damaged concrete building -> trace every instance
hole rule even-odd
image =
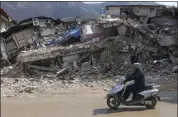
[[[158,16],[158,14],[149,16],[146,21],[136,18],[140,17],[132,14],[122,14],[118,17],[112,18],[114,17],[100,18],[95,21],[89,22],[88,21],[83,24],[77,24],[77,30],[71,29],[74,32],[66,31],[65,26],[63,21],[45,17],[40,17],[32,18],[25,20],[21,21],[17,26],[13,27],[4,33],[2,33],[4,48],[7,52],[4,52],[4,58],[10,61],[10,59],[15,58],[15,62],[16,61],[24,66],[27,71],[31,74],[40,74],[40,71],[46,71],[54,73],[56,77],[57,76],[67,72],[72,73],[79,71],[86,72],[90,70],[88,69],[94,68],[103,73],[109,73],[115,75],[124,73],[131,70],[129,46],[133,46],[133,48],[138,48],[138,52],[140,53],[140,62],[144,64],[153,64],[154,60],[159,61],[163,59],[163,58],[167,59],[176,65],[178,57],[178,52],[176,51],[178,43],[177,42],[177,37],[178,17],[176,9],[173,12],[168,9],[164,9]],[[73,34],[75,33],[77,34],[76,38]]]
[[[17,24],[16,21],[15,21],[10,17],[9,16],[5,11],[5,10],[0,8],[0,33],[7,31],[10,27],[15,26]],[[4,52],[5,50],[4,46],[3,41],[1,38],[2,38],[1,35],[0,35],[1,48],[0,48],[2,52],[0,53],[0,57],[4,56],[2,57],[7,58]]]
[[[159,53],[169,56],[171,61],[175,64],[178,64],[178,30],[178,12],[176,8],[172,8],[170,9],[166,8],[164,9],[160,9],[162,10],[156,12],[156,15],[152,15],[148,18],[147,23],[150,29],[155,32],[156,35],[159,35],[159,38],[157,38],[157,41],[160,46]]]
[[[148,16],[153,11],[157,9],[159,9],[163,7],[164,7],[166,6],[153,2],[131,2],[127,3],[123,2],[122,4],[122,2],[118,4],[110,4],[105,7],[105,8],[108,12],[109,15],[115,16],[119,16],[126,11],[130,12],[140,17],[144,18]]]
[[[41,42],[53,37],[53,36],[57,34],[57,30],[59,29],[60,31],[61,27],[57,24],[60,24],[60,20],[55,20],[51,18],[45,17],[34,17],[36,18],[31,18],[23,20],[24,21],[19,22],[19,24],[10,28],[10,29],[5,32],[1,33],[1,42],[2,52],[1,50],[4,59],[6,60],[10,60],[14,58],[22,49],[25,50],[32,48],[38,48],[38,46],[42,46],[42,44],[43,43],[39,43]],[[41,45],[34,45],[34,44],[38,44],[36,43],[33,42],[37,42]],[[32,47],[29,47],[30,46]]]

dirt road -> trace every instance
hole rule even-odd
[[[54,94],[50,97],[44,97],[34,98],[17,98],[1,99],[1,117],[134,117],[132,116],[141,117],[177,117],[177,103],[162,102],[158,102],[158,104],[154,110],[148,110],[144,107],[127,107],[121,106],[119,109],[115,110],[111,110],[107,107],[106,103],[106,99],[104,99],[106,92],[97,90],[83,89],[78,90],[64,91],[58,94]],[[168,99],[170,98],[165,96],[165,99],[170,100]]]

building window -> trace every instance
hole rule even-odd
[[[126,11],[134,13],[133,12],[133,8],[120,8],[120,14],[125,12]]]
[[[150,12],[154,11],[155,8],[150,8]]]
[[[156,15],[161,14],[163,11],[163,9],[156,9]]]

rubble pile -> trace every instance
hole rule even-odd
[[[84,75],[86,76],[82,76],[82,78],[78,77],[74,77],[74,79],[66,80],[51,79],[43,78],[36,79],[32,78],[8,78],[4,77],[1,81],[1,97],[12,97],[16,96],[25,97],[29,97],[30,94],[36,94],[37,97],[39,93],[53,94],[60,91],[64,89],[82,88],[86,87],[91,88],[98,88],[106,91],[107,90],[116,84],[115,83],[112,79],[106,79],[96,80],[95,77],[99,77],[96,75],[92,76],[88,76]],[[81,80],[82,79],[84,80]]]
[[[109,75],[110,77],[110,75],[114,76],[118,74],[123,75],[125,74],[125,71],[131,71],[132,68],[130,62],[130,56],[128,51],[128,47],[125,41],[120,42],[116,41],[117,42],[112,43],[106,48],[105,48],[103,52],[99,55],[100,57],[97,62],[99,64],[96,64],[102,68],[100,71],[103,73],[105,73]]]
[[[117,75],[113,77],[107,77],[103,75],[97,73],[93,74],[92,72],[87,72],[89,73],[81,74],[77,74],[70,76],[71,75],[60,76],[58,79],[54,78],[45,78],[41,77],[37,78],[27,78],[23,77],[17,78],[11,77],[13,78],[6,77],[2,77],[1,80],[1,97],[15,97],[13,96],[20,97],[29,97],[27,98],[33,97],[37,97],[41,95],[41,94],[45,94],[46,96],[50,96],[54,94],[60,94],[60,91],[67,89],[85,88],[89,88],[93,90],[98,89],[105,91],[108,91],[118,83],[120,78],[125,76],[121,76]],[[169,78],[166,76],[156,74],[152,74],[148,73],[150,74],[145,74],[146,80],[146,84],[152,84],[161,85],[161,90],[176,90],[177,86],[177,79],[175,79],[169,76]]]
[[[145,21],[140,19],[136,16],[128,12],[116,18],[109,17],[105,18],[101,18],[97,20],[83,23],[79,22],[78,25],[74,25],[47,17],[38,17],[27,19],[22,21],[16,26],[11,28],[0,35],[2,37],[1,42],[2,47],[1,52],[4,61],[5,61],[9,64],[0,70],[3,77],[11,77],[9,83],[5,81],[9,78],[3,78],[2,83],[4,87],[12,85],[16,91],[14,92],[26,92],[30,93],[34,91],[39,91],[44,90],[49,86],[44,86],[43,82],[48,82],[50,87],[62,87],[66,84],[60,80],[67,80],[67,82],[79,78],[83,80],[90,79],[94,81],[94,79],[100,80],[103,78],[111,78],[117,75],[126,75],[127,73],[132,71],[131,56],[138,55],[138,61],[142,63],[144,67],[144,72],[150,74],[154,73],[161,74],[164,80],[167,81],[166,77],[175,82],[176,77],[175,73],[177,72],[178,58],[178,42],[177,38],[178,34],[178,17],[176,9],[171,10],[167,9],[154,15],[148,16]],[[23,76],[28,78],[30,79],[18,79]],[[41,77],[48,78],[48,80],[40,79]],[[28,88],[28,83],[34,88]],[[31,77],[32,78],[38,81],[30,81]],[[2,90],[8,90],[12,88],[6,88]],[[16,85],[21,87],[15,89]],[[36,86],[42,87],[39,90]]]

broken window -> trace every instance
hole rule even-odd
[[[154,15],[157,15],[162,14],[163,10],[164,9],[156,9],[156,14]]]
[[[133,13],[133,8],[120,8],[120,14],[125,12],[126,11]]]
[[[156,9],[154,8],[150,8],[150,12],[154,11]]]
[[[10,52],[14,50],[15,49],[17,49],[17,47],[14,41],[10,41],[6,43],[6,47],[8,48],[6,48],[8,52]]]

